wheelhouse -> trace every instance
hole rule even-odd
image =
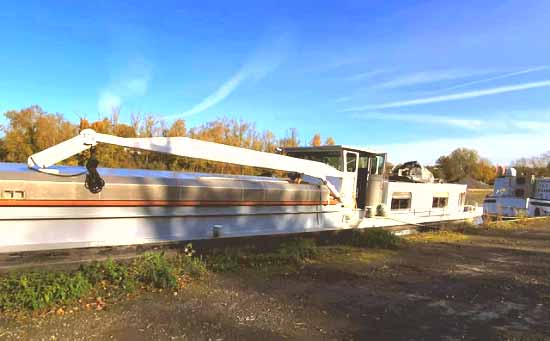
[[[342,193],[344,193],[342,200],[346,206],[355,207],[362,209],[369,205],[369,199],[376,193],[381,193],[380,188],[373,192],[373,187],[380,187],[384,178],[386,159],[386,153],[380,153],[370,149],[340,145],[332,145],[330,146],[306,147],[300,147],[284,148],[283,153],[289,156],[304,159],[321,162],[329,165],[343,172],[344,176],[341,186]],[[379,200],[380,198],[372,198]]]

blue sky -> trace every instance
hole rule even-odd
[[[414,159],[430,162],[458,147],[475,148],[495,162],[506,163],[521,156],[537,155],[550,148],[550,1],[271,1],[190,2],[176,1],[135,2],[119,1],[43,1],[5,2],[0,5],[0,112],[38,104],[49,112],[60,112],[76,122],[81,115],[93,120],[100,114],[109,114],[113,106],[120,106],[122,119],[127,121],[132,113],[152,113],[163,117],[168,122],[183,116],[191,127],[224,115],[256,122],[259,129],[269,129],[280,135],[293,126],[299,129],[302,140],[309,140],[315,132],[333,136],[338,143],[373,147],[388,151],[393,162]]]

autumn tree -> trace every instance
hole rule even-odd
[[[177,119],[177,120],[173,122],[169,129],[163,134],[167,137],[182,137],[186,135],[186,124],[184,120],[182,119]]]
[[[3,138],[1,138],[0,141],[0,161],[2,161],[6,160],[6,156],[7,152],[5,148],[5,142]]]
[[[487,158],[481,158],[476,150],[462,148],[458,148],[448,155],[440,157],[437,161],[437,164],[433,170],[439,172],[433,176],[437,177],[443,175],[446,180],[452,182],[458,181],[466,177],[470,177],[477,180],[487,183],[492,183],[496,175],[495,168]]]
[[[537,176],[550,176],[550,151],[548,151],[538,156],[527,158],[522,158],[513,162],[512,166],[516,168],[519,173],[527,174],[531,174]]]
[[[467,176],[470,176],[477,179],[479,176],[479,172],[478,163],[480,158],[478,152],[474,150],[465,148],[458,148],[447,156],[440,157],[437,161],[437,166],[441,168],[446,180],[451,182],[455,182]]]
[[[39,151],[59,143],[74,136],[77,131],[77,127],[64,119],[61,114],[49,114],[45,112],[38,106],[33,106],[20,110],[13,110],[5,113],[8,123],[3,129],[5,134],[4,141],[4,151],[6,160],[12,162],[24,162],[31,155]]]
[[[478,177],[477,179],[485,183],[489,184],[493,184],[496,176],[496,170],[495,168],[489,160],[484,158],[481,158],[478,163]]]
[[[327,137],[324,144],[327,145],[335,145],[335,141],[333,137],[329,136],[330,137]]]
[[[296,147],[300,145],[300,141],[298,135],[297,129],[295,128],[291,128],[287,130],[284,138],[280,139],[278,145],[283,148],[294,147]]]
[[[319,133],[316,133],[312,138],[310,142],[310,145],[315,147],[320,146],[321,146],[321,137]]]

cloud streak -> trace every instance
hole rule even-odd
[[[353,118],[367,120],[373,120],[394,121],[415,123],[424,124],[431,124],[452,126],[470,130],[478,130],[485,123],[481,120],[475,119],[467,119],[448,117],[436,115],[416,114],[369,113],[358,114],[360,113],[352,115]]]
[[[343,110],[343,112],[350,112],[391,108],[405,107],[436,103],[442,102],[455,101],[486,96],[496,95],[504,93],[514,92],[550,86],[550,80],[544,80],[544,81],[525,83],[513,85],[492,88],[473,91],[453,94],[408,100],[391,102],[379,104],[348,108]]]
[[[223,101],[229,96],[245,81],[259,81],[275,70],[283,61],[286,57],[289,43],[289,37],[285,34],[281,34],[275,39],[270,39],[269,44],[265,44],[257,50],[249,60],[237,72],[221,85],[216,90],[189,109],[182,113],[166,116],[163,118],[185,117],[197,114],[205,111]]]
[[[490,73],[494,73],[494,71],[486,70],[472,70],[451,69],[447,70],[439,70],[418,72],[410,73],[388,81],[373,86],[374,89],[389,89],[419,85],[443,81],[470,77],[480,75],[485,75]]]
[[[538,67],[530,68],[514,72],[507,73],[496,76],[473,81],[459,84],[439,90],[438,92],[445,91],[453,90],[466,87],[473,85],[489,82],[502,79],[518,76],[525,74],[546,70],[550,69],[550,66],[542,66]]]
[[[515,118],[507,114],[502,114],[497,117],[481,119],[475,119],[451,117],[443,115],[408,113],[409,114],[399,113],[372,112],[364,113],[356,113],[351,115],[352,118],[363,120],[394,121],[411,123],[443,125],[475,131],[484,128],[489,128],[494,131],[550,131],[550,119],[543,119],[544,113],[545,112],[541,111],[538,120],[530,120],[522,118]]]

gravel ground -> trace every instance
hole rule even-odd
[[[103,310],[65,308],[63,315],[51,314],[19,320],[0,319],[0,339],[74,340],[81,339],[152,340],[267,340],[294,339],[308,340],[333,339],[339,340],[390,339],[516,339],[527,340],[550,339],[550,224],[547,220],[533,222],[518,228],[480,230],[462,234],[450,232],[424,234],[410,238],[410,243],[395,251],[362,249],[340,246],[322,247],[321,257],[296,271],[288,272],[267,269],[263,271],[244,270],[240,273],[213,274],[204,279],[193,282],[178,292],[147,293],[113,304],[107,303]]]

